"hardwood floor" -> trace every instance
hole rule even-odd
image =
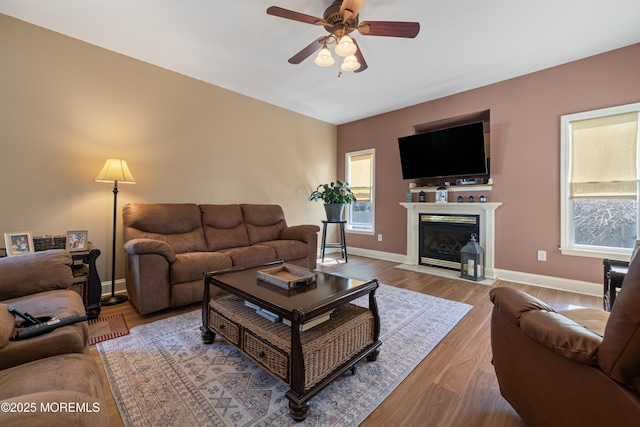
[[[364,279],[376,278],[382,283],[473,305],[472,309],[460,322],[369,417],[360,426],[373,427],[393,425],[397,427],[430,426],[524,426],[523,421],[500,394],[491,361],[490,330],[490,318],[492,307],[489,297],[490,286],[420,273],[395,268],[397,263],[350,255],[348,264],[336,259],[326,258],[324,263],[318,265],[318,271],[337,272],[351,277]],[[493,286],[506,286],[520,289],[541,299],[557,310],[567,309],[570,305],[601,308],[602,304],[601,298],[498,280]],[[130,303],[126,302],[120,305],[102,308],[101,316],[123,312],[129,328],[200,308],[199,303],[178,309],[167,310],[147,316],[140,316]],[[109,411],[113,426],[123,426],[103,370],[103,378]],[[91,354],[102,367],[101,359],[95,347],[91,347]]]

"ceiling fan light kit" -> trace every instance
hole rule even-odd
[[[346,71],[354,71],[360,68],[361,64],[357,61],[357,59],[354,55],[350,55],[345,58],[341,66],[341,70]]]
[[[336,62],[332,56],[330,51],[325,44],[319,52],[317,56],[314,61],[317,66],[324,67],[329,67],[331,66]]]
[[[340,67],[342,71],[350,71],[361,72],[369,68],[355,40],[349,34],[357,30],[362,36],[379,36],[409,38],[415,38],[419,32],[420,24],[416,22],[378,21],[371,21],[359,22],[359,11],[365,0],[336,0],[324,11],[323,19],[274,6],[267,8],[267,14],[313,25],[323,26],[330,35],[318,38],[287,61],[292,64],[299,64],[315,52],[320,50],[314,61],[319,67],[330,67],[336,62],[326,44],[335,44],[334,49],[337,55],[345,58]]]
[[[356,46],[351,38],[348,34],[344,34],[339,40],[334,49],[337,55],[344,57],[347,57],[355,54],[357,50],[357,46]]]

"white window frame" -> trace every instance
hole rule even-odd
[[[345,180],[351,184],[350,176],[351,172],[350,167],[350,157],[355,157],[357,156],[371,154],[372,158],[371,171],[371,181],[372,185],[371,198],[371,230],[353,229],[350,223],[352,204],[348,204],[346,208],[347,210],[346,214],[347,222],[345,229],[345,232],[357,234],[374,235],[375,233],[375,157],[375,148],[367,149],[358,151],[345,153]]]
[[[629,259],[633,248],[605,248],[587,245],[574,244],[573,233],[574,228],[573,223],[573,205],[570,200],[570,190],[571,150],[572,122],[589,119],[635,112],[640,112],[640,103],[628,104],[561,116],[561,167],[560,180],[561,193],[560,208],[561,244],[560,249],[562,254],[565,255],[600,258]],[[640,172],[640,162],[638,170]]]

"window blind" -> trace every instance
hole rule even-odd
[[[629,113],[571,122],[572,161],[570,176],[570,198],[636,198],[638,182],[637,167],[638,123],[638,112]]]
[[[355,155],[350,158],[351,164],[350,187],[358,202],[371,201],[371,190],[372,184],[371,180],[372,154],[364,154],[362,155]]]

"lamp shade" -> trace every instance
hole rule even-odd
[[[129,169],[126,161],[119,159],[107,159],[105,164],[101,171],[94,181],[99,182],[109,182],[107,183],[116,182],[130,184],[135,184],[136,182]]]
[[[361,64],[360,64],[355,56],[356,55],[350,55],[345,58],[340,68],[344,71],[354,71],[360,68]]]
[[[357,49],[356,45],[347,33],[340,38],[338,42],[335,46],[335,52],[340,56],[345,57],[356,54]]]
[[[328,67],[333,65],[335,61],[326,45],[320,50],[320,51],[314,61],[316,65],[320,66],[321,67]]]

